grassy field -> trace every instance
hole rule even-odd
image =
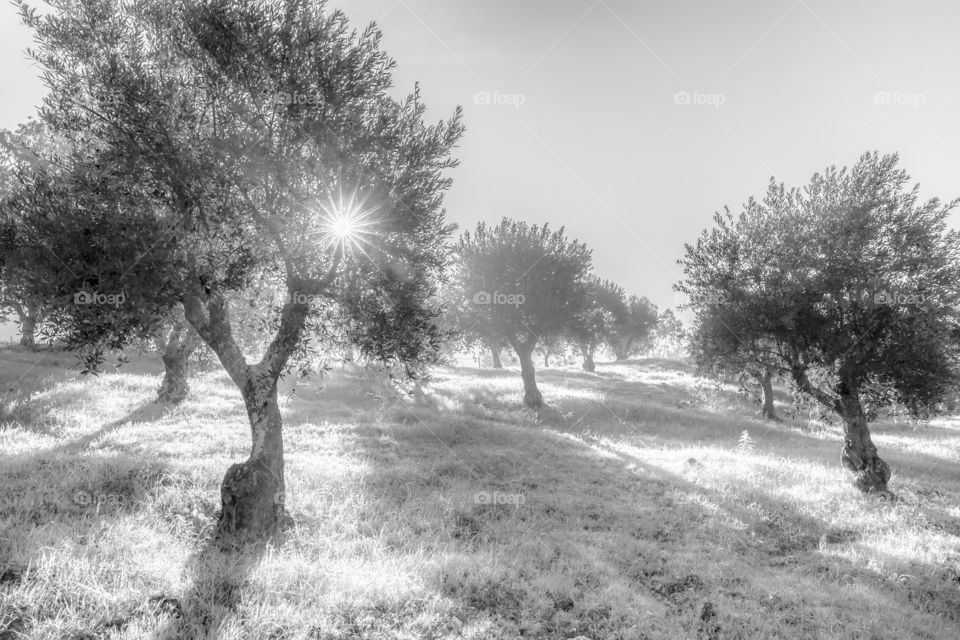
[[[550,409],[538,415],[520,409],[519,372],[444,368],[417,400],[396,400],[349,368],[321,382],[283,386],[289,508],[297,524],[272,544],[238,555],[224,555],[209,544],[223,472],[249,450],[249,433],[239,394],[222,372],[198,373],[187,402],[171,411],[151,403],[161,376],[150,358],[96,379],[80,377],[64,354],[5,348],[0,358],[0,639],[205,638],[225,639],[442,638],[960,638],[960,420],[876,425],[876,444],[895,472],[890,486],[901,501],[887,502],[855,494],[839,464],[839,430],[798,420],[777,424],[762,423],[731,388],[698,378],[682,363],[659,359],[599,365],[596,374],[554,368],[538,374]]]

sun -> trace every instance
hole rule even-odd
[[[342,241],[351,239],[357,232],[356,225],[354,224],[354,220],[347,216],[342,216],[334,221],[330,229],[333,236]]]
[[[370,237],[377,235],[376,220],[372,217],[377,208],[367,206],[362,200],[358,200],[356,191],[346,196],[341,193],[336,198],[331,194],[327,203],[321,206],[320,232],[326,248],[335,248],[343,255],[347,255],[357,250],[367,256],[364,245],[371,245]]]

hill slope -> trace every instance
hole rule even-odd
[[[321,388],[284,386],[288,505],[297,525],[274,544],[241,556],[224,556],[206,544],[218,503],[218,483],[229,464],[246,456],[250,438],[239,394],[222,373],[200,373],[189,400],[172,411],[151,404],[160,377],[146,360],[132,372],[82,379],[61,360],[10,348],[2,353],[0,429],[0,638],[516,638],[958,638],[960,628],[960,422],[942,421],[916,429],[904,424],[878,425],[875,441],[895,472],[891,487],[903,500],[892,504],[856,495],[838,464],[839,431],[796,421],[774,426],[757,420],[731,389],[697,378],[681,363],[654,360],[598,365],[597,375],[550,369],[539,374],[550,409],[539,416],[520,410],[519,372],[444,368],[418,401],[393,401],[350,369],[337,372]],[[49,358],[23,376],[26,362]]]

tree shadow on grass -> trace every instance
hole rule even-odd
[[[831,545],[857,542],[858,533],[835,528],[760,490],[743,489],[735,501],[673,473],[615,451],[601,451],[562,434],[491,425],[488,430],[457,429],[434,423],[430,429],[435,445],[414,426],[391,432],[404,466],[387,469],[374,468],[364,478],[364,489],[374,504],[361,515],[363,531],[391,530],[392,551],[399,554],[444,549],[425,580],[438,595],[452,600],[458,617],[467,621],[488,615],[505,634],[523,626],[532,637],[569,637],[573,630],[588,637],[606,637],[623,631],[628,609],[655,600],[663,613],[638,630],[671,637],[814,637],[820,633],[813,611],[822,606],[843,625],[859,625],[862,606],[881,601],[899,611],[922,611],[897,586],[877,573],[823,552]],[[859,605],[832,604],[821,592],[842,593],[839,577],[857,581],[860,591],[843,596]],[[382,443],[383,434],[359,435],[357,455],[366,458]],[[479,492],[488,495],[523,495],[522,503],[507,505],[470,499]],[[468,460],[471,473],[447,474],[446,458]],[[425,512],[445,519],[425,527],[416,524]],[[388,520],[396,513],[419,514],[407,523]],[[439,491],[449,509],[438,513],[433,506]],[[615,593],[632,593],[630,601],[610,597]],[[788,592],[803,595],[777,595],[784,583]]]
[[[228,620],[234,615],[241,600],[241,594],[248,581],[249,574],[260,562],[267,550],[268,541],[254,541],[242,544],[222,544],[212,533],[197,553],[191,558],[189,569],[192,584],[187,592],[178,598],[168,596],[164,602],[164,609],[169,618],[151,636],[151,640],[216,640]]]
[[[46,548],[93,544],[86,539],[138,513],[152,490],[179,486],[189,474],[175,472],[165,463],[151,457],[125,454],[110,456],[88,452],[89,446],[125,424],[151,422],[162,418],[170,408],[150,402],[83,437],[43,451],[0,457],[0,520],[16,523],[7,536],[0,539],[0,585],[9,589],[12,597],[0,606],[0,620],[10,620],[0,625],[0,637],[10,629],[24,631],[43,622],[23,612],[52,610],[41,601],[26,609],[17,604],[17,592],[31,590],[30,569]],[[110,614],[90,620],[81,631],[76,629],[63,636],[72,640],[90,640],[121,631],[134,624],[156,629],[155,638],[215,638],[223,620],[235,609],[244,580],[264,552],[263,544],[248,544],[237,550],[227,548],[211,538],[191,560],[192,587],[185,595],[155,594],[138,602],[107,605]]]
[[[0,520],[7,523],[4,535],[0,537],[0,585],[6,592],[0,600],[0,621],[6,620],[25,635],[12,637],[29,637],[27,629],[46,624],[63,608],[80,610],[91,607],[90,594],[71,589],[58,596],[59,589],[50,590],[51,583],[56,585],[61,571],[69,571],[73,561],[81,564],[98,555],[100,537],[141,512],[152,491],[176,479],[167,465],[154,459],[126,455],[112,456],[92,456],[66,449],[55,454],[7,455],[0,457]],[[126,623],[134,614],[127,606],[94,596],[93,608],[110,610],[111,615],[80,622],[89,631],[75,630],[63,637],[73,639],[101,637],[106,630]],[[49,566],[50,553],[65,557],[66,567]],[[103,566],[93,569],[94,574],[103,574]],[[4,635],[4,626],[0,623],[0,637]]]

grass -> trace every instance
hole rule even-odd
[[[151,403],[161,378],[147,357],[132,371],[81,379],[62,357],[9,348],[0,353],[0,382],[5,390],[0,449],[0,639],[184,638],[261,639],[408,638],[959,638],[960,620],[960,420],[942,420],[918,428],[899,423],[877,424],[875,441],[895,472],[890,488],[902,498],[894,504],[858,495],[839,466],[840,431],[796,420],[774,425],[757,420],[731,387],[699,379],[684,364],[661,359],[598,365],[597,374],[557,369],[540,372],[541,388],[551,407],[538,415],[520,409],[519,372],[445,367],[417,401],[383,401],[348,368],[315,387],[283,384],[288,500],[296,525],[272,544],[228,557],[209,544],[222,476],[229,464],[246,457],[250,438],[239,394],[221,372],[199,373],[187,402],[170,411]],[[46,358],[24,378],[24,365]]]

